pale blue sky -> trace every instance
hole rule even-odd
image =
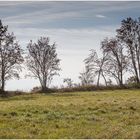
[[[71,77],[74,82],[79,82],[78,77],[79,73],[83,71],[84,65],[83,61],[88,55],[90,49],[95,49],[99,52],[100,45],[100,41],[106,37],[114,36],[116,28],[120,27],[121,20],[130,16],[136,18],[140,16],[140,2],[97,2],[93,1],[87,2],[49,2],[45,1],[41,2],[23,2],[4,2],[0,1],[0,17],[4,25],[9,25],[9,31],[14,33],[19,41],[20,45],[25,49],[30,39],[35,41],[41,36],[49,36],[52,42],[56,41],[58,55],[61,60],[61,66],[62,70],[59,77],[54,78],[52,85],[61,85],[64,77]],[[23,90],[28,90],[37,85],[39,85],[38,81],[33,79],[25,79],[22,73],[22,80],[12,80],[7,83],[6,88],[10,90],[14,90],[18,89]],[[26,73],[25,69],[23,73]]]

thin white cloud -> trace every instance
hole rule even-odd
[[[96,17],[99,18],[106,18],[106,16],[99,14],[97,14]]]
[[[45,22],[46,23],[54,20],[68,18],[72,18],[80,16],[82,14],[70,11],[66,12],[52,13],[51,14],[45,10],[43,10],[41,11],[33,12],[25,14],[20,14],[22,15],[8,17],[4,19],[7,23],[11,24],[15,23],[13,24],[18,23],[16,24],[23,23],[32,23],[34,21],[39,21],[37,22],[42,21],[42,18]]]
[[[12,2],[8,1],[2,1],[0,0],[0,7],[9,7],[13,6],[13,7],[17,6],[21,5],[19,6],[32,3],[31,1],[13,1],[15,2],[11,1]]]

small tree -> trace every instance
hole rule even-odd
[[[3,92],[4,90],[6,81],[13,78],[19,78],[19,73],[18,73],[21,69],[21,65],[20,65],[23,61],[22,52],[23,52],[19,45],[17,41],[15,41],[16,39],[13,33],[7,33],[8,27],[9,26],[3,26],[1,20],[0,23],[0,87]]]
[[[37,43],[33,43],[32,40],[30,42],[27,47],[28,51],[28,57],[27,55],[26,60],[27,66],[31,74],[30,76],[34,77],[38,79],[39,79],[42,89],[42,91],[46,91],[54,76],[59,74],[57,73],[60,69],[59,67],[60,61],[61,60],[57,58],[56,47],[55,43],[54,42],[51,46],[49,43],[49,38],[47,37],[41,37],[38,41]]]
[[[137,83],[137,78],[134,76],[132,76],[128,78],[126,82],[128,84],[132,84]]]
[[[127,70],[128,68],[128,58],[125,54],[124,51],[125,53],[125,51],[124,47],[120,41],[115,38],[113,38],[109,39],[107,38],[103,40],[101,44],[102,44],[102,45],[101,49],[102,47],[103,52],[108,54],[108,58],[106,67],[105,71],[107,74],[108,75],[115,78],[117,82],[120,86],[123,86],[123,76]]]
[[[102,76],[104,80],[106,85],[107,85],[107,83],[105,75],[104,70],[106,66],[106,63],[108,59],[108,57],[106,53],[103,53],[102,57],[100,59],[98,56],[96,51],[95,50],[91,50],[91,52],[89,56],[84,60],[87,67],[88,66],[90,70],[90,72],[91,70],[93,74],[96,75],[97,75],[97,86],[99,86],[101,76]]]
[[[73,86],[73,82],[71,78],[66,78],[62,81],[65,83],[66,83],[68,88],[71,88]]]
[[[90,85],[93,83],[94,76],[95,76],[92,72],[92,70],[90,70],[89,66],[86,66],[85,68],[85,72],[81,73],[80,74],[79,78],[81,81],[81,83],[83,86]]]

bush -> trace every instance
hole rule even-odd
[[[26,92],[20,91],[19,90],[15,91],[1,91],[0,89],[0,96],[3,97],[8,97],[13,96],[26,94]]]
[[[38,86],[34,87],[33,88],[31,91],[31,92],[36,93],[40,93],[41,89],[41,87],[36,87]]]
[[[84,91],[90,91],[105,90],[110,90],[125,89],[139,89],[140,88],[140,84],[135,84],[137,83],[134,84],[121,86],[115,85],[106,86],[102,85],[100,86],[92,85],[84,86],[80,86],[68,88],[61,88],[56,91],[58,92],[69,92]]]
[[[51,93],[59,91],[58,90],[57,88],[46,88],[46,90],[42,90],[41,87],[34,87],[31,91],[31,93]]]
[[[132,89],[133,88],[139,89],[140,87],[140,82],[139,84],[137,83],[130,83],[126,85],[128,86],[127,87]]]
[[[83,91],[89,91],[104,90],[108,90],[123,89],[127,87],[121,87],[116,85],[106,86],[103,85],[99,86],[91,85],[87,85],[89,86],[80,86],[69,88],[62,88],[57,91],[62,92],[68,92]]]

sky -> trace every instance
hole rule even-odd
[[[8,31],[13,32],[22,48],[26,50],[26,47],[30,40],[33,40],[35,43],[41,36],[50,37],[50,43],[56,42],[57,46],[57,50],[58,56],[61,59],[60,66],[62,70],[59,72],[61,76],[56,76],[53,80],[51,86],[62,86],[64,78],[72,78],[73,82],[78,83],[79,81],[78,77],[80,72],[83,72],[84,68],[84,64],[83,60],[89,55],[91,49],[95,49],[100,55],[100,43],[103,39],[107,37],[111,37],[115,36],[115,29],[119,28],[122,20],[128,17],[138,18],[140,15],[140,2],[133,2],[111,1],[105,2],[87,1],[66,1],[61,2],[53,1],[20,1],[12,1],[4,2],[0,1],[0,18],[2,21],[3,25],[8,25]],[[6,90],[23,90],[27,91],[31,89],[36,86],[39,86],[39,83],[37,79],[25,78],[25,75],[29,73],[24,68],[19,81],[14,79],[10,80],[6,83]]]

